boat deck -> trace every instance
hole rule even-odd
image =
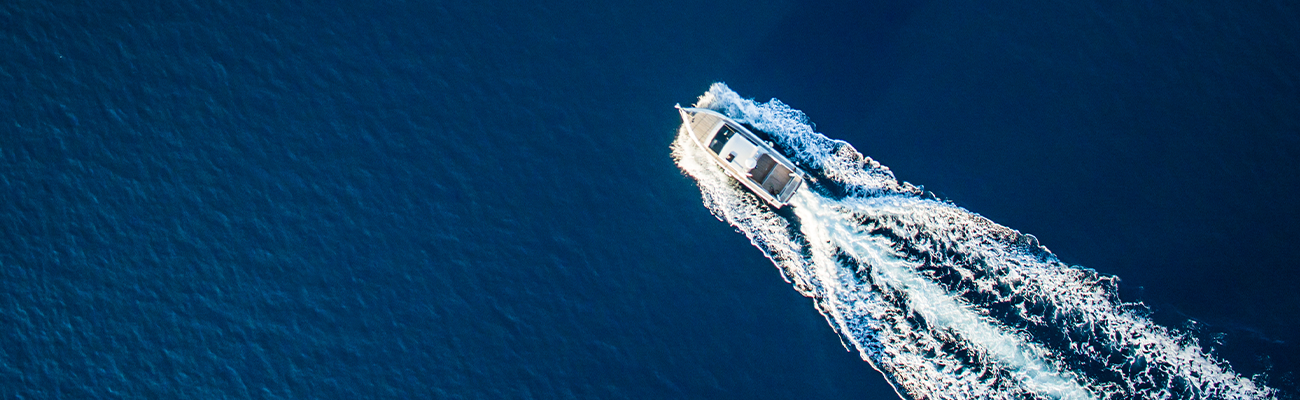
[[[706,113],[692,113],[690,116],[690,132],[693,132],[696,137],[697,142],[704,143],[708,140],[718,125],[723,123],[722,119],[714,115]],[[720,150],[715,150],[716,154]]]
[[[792,164],[759,138],[734,122],[707,110],[686,109],[681,112],[696,142],[709,151],[722,165],[727,171],[761,198],[779,207],[783,205],[802,183],[802,175]]]

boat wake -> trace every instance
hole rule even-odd
[[[1152,323],[1144,305],[1119,300],[1115,279],[1085,268],[1063,264],[1036,239],[928,195],[915,186],[897,181],[889,169],[858,153],[852,146],[815,133],[804,115],[776,100],[764,104],[746,100],[719,82],[701,97],[695,106],[712,109],[769,134],[775,146],[818,180],[792,197],[790,209],[775,210],[728,177],[683,131],[672,145],[675,162],[699,184],[705,205],[715,216],[737,228],[776,265],[799,292],[810,298],[844,342],[886,377],[903,398],[1057,398],[1064,399],[1265,398],[1277,395],[1273,389],[1235,373],[1229,365],[1205,350],[1194,336]]]

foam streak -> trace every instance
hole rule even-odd
[[[1192,336],[1150,322],[1142,305],[1123,303],[1116,294],[1115,279],[1081,267],[1063,264],[1033,237],[1002,226],[956,206],[926,197],[918,187],[897,181],[890,171],[846,144],[815,133],[803,114],[775,100],[764,104],[746,100],[722,84],[715,84],[695,105],[720,111],[769,134],[778,147],[819,180],[792,200],[793,213],[777,213],[724,174],[683,132],[673,144],[673,154],[679,166],[699,183],[706,208],[747,236],[781,271],[800,293],[813,299],[819,311],[846,342],[898,389],[916,398],[1043,398],[1068,399],[1261,398],[1275,396],[1275,391],[1233,372],[1228,364],[1205,351]]]

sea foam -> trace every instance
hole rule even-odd
[[[719,82],[698,99],[696,106],[715,110],[770,135],[776,146],[817,179],[790,200],[793,212],[777,212],[729,178],[682,130],[671,147],[678,166],[698,182],[705,206],[719,219],[737,228],[779,268],[785,278],[802,294],[810,298],[847,345],[884,376],[899,392],[914,398],[1053,398],[1066,399],[1263,398],[1275,396],[1277,391],[1235,373],[1229,364],[1203,349],[1195,337],[1151,322],[1145,305],[1119,300],[1115,278],[1081,267],[1063,264],[1034,238],[929,195],[916,186],[898,181],[890,170],[856,151],[850,144],[816,133],[804,114],[776,100],[760,103],[745,99]]]

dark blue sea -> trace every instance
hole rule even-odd
[[[714,207],[707,187],[675,162],[673,144],[683,123],[673,104],[692,105],[719,81],[744,98],[800,110],[817,133],[844,142],[929,194],[922,196],[1034,237],[1063,264],[1115,279],[1114,296],[1215,364],[1283,399],[1300,395],[1300,6],[1284,1],[1096,2],[753,2],[91,1],[11,0],[0,5],[0,398],[448,398],[944,398],[943,392],[908,392],[894,372],[869,357],[766,248]],[[1139,387],[1114,387],[1135,397],[1212,398],[1185,382],[1157,375]],[[1028,344],[1034,326],[1009,324]]]

